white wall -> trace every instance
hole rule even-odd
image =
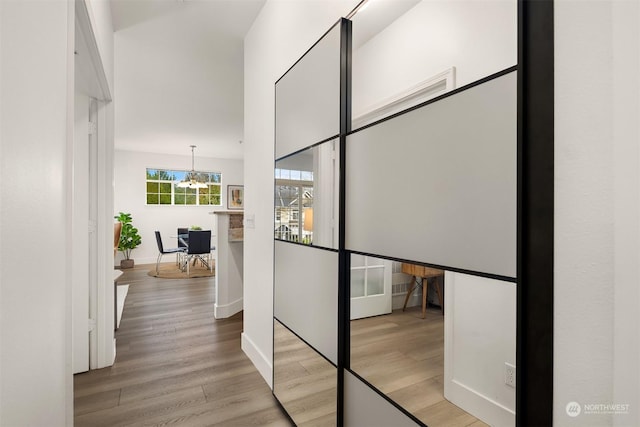
[[[61,1],[2,1],[0,5],[0,136],[2,156],[0,160],[0,198],[2,205],[0,216],[0,322],[0,425],[73,425],[73,378],[71,374],[71,310],[72,294],[70,284],[72,262],[70,241],[71,176],[74,105],[74,3]],[[93,14],[93,23],[107,29],[100,45],[108,42],[109,15],[103,11]],[[38,246],[38,252],[47,256],[36,258],[32,257],[34,243]],[[104,63],[109,63],[109,51],[101,49]],[[23,189],[38,188],[38,198]],[[112,135],[108,121],[103,133]],[[111,326],[111,347],[113,331]]]
[[[109,0],[84,0],[86,1],[90,19],[103,65],[108,84],[113,93],[114,81],[114,30],[112,22],[111,8]]]
[[[614,151],[614,206],[615,242],[614,251],[616,255],[614,263],[616,284],[614,295],[614,337],[613,401],[633,404],[630,415],[614,417],[614,426],[640,425],[640,291],[638,287],[640,280],[640,166],[640,126],[638,119],[640,112],[640,6],[637,2],[615,2],[612,9],[614,22],[613,35],[613,80],[615,84],[613,89]]]
[[[166,206],[146,205],[146,185],[145,178],[146,168],[191,169],[191,156],[181,156],[117,150],[115,154],[115,188],[114,215],[121,211],[131,213],[134,226],[138,228],[142,239],[142,244],[132,252],[132,257],[137,264],[155,263],[158,253],[154,231],[161,231],[165,248],[177,247],[176,238],[169,238],[176,235],[177,227],[189,227],[195,225],[211,230],[216,234],[214,228],[215,218],[209,212],[226,209],[227,185],[242,185],[244,180],[243,165],[242,160],[218,159],[199,157],[196,148],[195,169],[222,173],[221,199],[222,203],[221,207],[205,206]],[[163,261],[168,262],[174,258],[165,255]],[[122,258],[120,251],[116,258],[117,265]]]
[[[409,10],[376,36],[354,51],[353,56],[353,118],[384,99],[397,94],[451,67],[456,67],[456,88],[517,64],[516,1],[493,0],[489,1],[434,1],[424,0]],[[367,9],[354,17],[353,32],[358,32],[358,21],[367,19]]]
[[[245,228],[244,317],[243,348],[269,384],[271,384],[272,356],[273,276],[273,173],[274,149],[274,83],[304,52],[341,17],[345,15],[359,2],[352,0],[290,2],[283,0],[270,0],[264,6],[245,38],[244,112],[245,160],[245,189],[246,195],[245,218],[255,216],[255,228]]]
[[[640,17],[637,2],[580,2],[557,0],[555,4],[555,249],[554,424],[560,426],[640,425],[639,329],[640,325],[638,283],[639,254],[638,163],[639,70],[638,65],[640,43],[638,32]],[[571,419],[565,412],[566,404],[573,401],[582,404],[630,404],[629,415],[583,414]]]
[[[255,1],[126,2],[118,6],[114,4],[114,15],[118,16],[117,10],[127,8],[134,25],[120,27],[115,34],[116,90],[118,94],[118,107],[116,111],[116,149],[183,154],[191,143],[198,146],[197,154],[208,157],[241,159],[243,155],[242,135],[243,87],[243,64],[242,35],[248,27],[253,14],[247,12],[259,7]],[[168,13],[136,20],[135,11],[142,7],[142,3],[150,3],[150,10],[159,3],[172,10]]]
[[[495,426],[511,426],[515,424],[515,388],[505,384],[505,362],[515,366],[516,350],[516,285],[512,283],[446,271],[445,276],[445,371],[444,396],[453,403],[487,423]]]
[[[237,241],[229,242],[229,235],[231,218],[236,216],[223,213],[213,215],[215,223],[216,237],[212,237],[212,242],[216,249],[214,253],[216,266],[223,266],[215,270],[215,294],[214,315],[216,319],[228,318],[243,310],[243,245],[242,241]]]
[[[40,425],[59,426],[72,424],[72,395],[70,319],[69,248],[67,217],[69,175],[67,165],[67,151],[73,130],[73,3],[56,1],[1,1],[0,6],[0,115],[1,119],[0,196],[2,207],[0,214],[0,336],[2,347],[0,354],[0,425],[15,426],[31,426]]]

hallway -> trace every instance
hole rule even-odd
[[[280,409],[268,386],[240,348],[240,336],[243,326],[242,313],[225,320],[215,320],[213,316],[214,294],[214,279],[208,278],[183,280],[157,279],[146,274],[154,265],[141,265],[125,272],[118,283],[130,284],[120,328],[116,333],[117,355],[115,364],[111,367],[76,375],[74,379],[75,426],[131,426],[135,425],[226,426],[289,426],[290,422]]]

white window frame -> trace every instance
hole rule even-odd
[[[216,174],[220,176],[220,182],[206,182],[209,188],[213,186],[218,186],[219,190],[218,194],[219,198],[219,204],[200,204],[200,189],[196,187],[195,196],[196,204],[177,204],[175,201],[176,194],[175,190],[175,186],[180,180],[152,179],[146,178],[149,170],[168,172],[168,173],[175,172],[191,172],[183,169],[177,169],[155,168],[149,167],[145,169],[145,205],[150,206],[199,206],[218,207],[222,206],[222,172],[206,171],[194,171],[198,174],[208,174],[206,175]],[[167,183],[171,185],[171,204],[153,203],[148,203],[147,198],[149,194],[155,194],[147,191],[146,184],[151,182],[160,184]],[[167,193],[157,193],[159,197],[161,194],[169,194]]]
[[[304,238],[304,234],[302,220],[302,209],[304,209],[302,201],[305,189],[306,188],[314,189],[314,181],[298,180],[275,178],[275,187],[283,186],[294,187],[298,188],[298,200],[297,221],[298,229],[297,233],[298,241],[302,242]],[[278,220],[278,213],[282,207],[277,205],[274,214],[274,232],[279,227],[283,225],[282,220]],[[277,240],[291,241],[289,239],[281,238]],[[291,217],[293,220],[293,211]]]

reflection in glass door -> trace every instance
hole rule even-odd
[[[275,204],[275,239],[308,244],[312,244],[313,220],[313,173],[305,171],[296,171],[280,169],[276,169]]]
[[[351,259],[351,320],[391,313],[392,309],[392,296],[391,292],[392,274],[392,262],[378,258],[367,256],[352,254]]]

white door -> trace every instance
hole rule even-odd
[[[372,257],[353,254],[351,258],[351,320],[391,313],[392,309],[392,262],[388,260]]]
[[[73,164],[71,221],[72,227],[71,235],[72,241],[72,318],[73,340],[73,353],[72,364],[74,373],[83,372],[89,370],[89,264],[88,260],[89,236],[88,230],[89,224],[89,96],[78,94],[75,98],[75,124],[73,150]]]
[[[87,248],[89,299],[89,320],[90,324],[89,341],[89,369],[97,369],[97,331],[95,320],[98,316],[98,299],[97,295],[98,291],[98,238],[97,234],[98,224],[98,196],[99,192],[98,179],[98,101],[94,98],[90,98],[89,109],[89,131],[87,164],[88,168],[88,237]]]

